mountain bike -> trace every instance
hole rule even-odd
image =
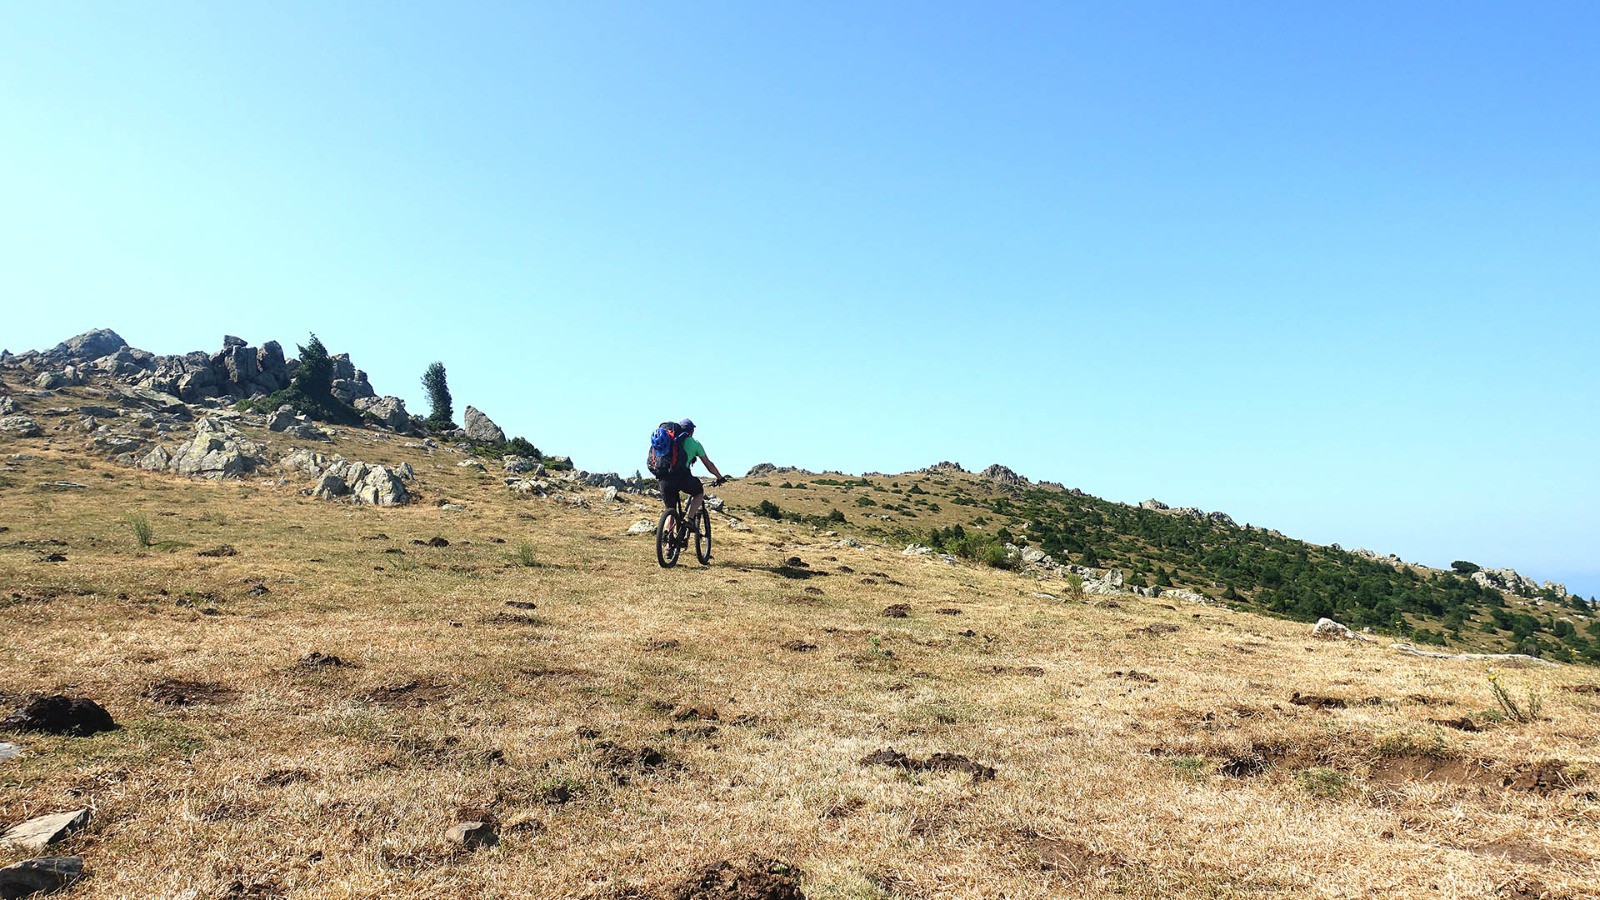
[[[702,501],[699,513],[692,522],[687,520],[685,508],[685,495],[680,492],[674,509],[663,511],[656,530],[656,553],[659,565],[665,569],[675,566],[682,552],[693,538],[696,559],[703,565],[709,565],[711,558],[711,522],[708,510]],[[674,525],[669,534],[669,523]]]

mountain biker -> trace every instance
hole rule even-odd
[[[675,510],[680,490],[689,495],[690,499],[686,513],[687,521],[693,522],[699,513],[703,500],[703,483],[690,473],[690,468],[697,459],[703,461],[706,467],[716,478],[715,484],[721,485],[726,479],[706,453],[701,443],[693,437],[695,425],[692,420],[686,418],[677,423],[685,436],[681,440],[682,451],[677,462],[660,481],[662,497],[668,511]]]

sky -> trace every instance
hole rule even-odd
[[[1316,542],[1371,548],[1435,566],[1466,558],[1600,595],[1600,114],[1600,6],[1592,3],[455,3],[0,3],[0,348],[39,349],[96,326],[158,353],[220,349],[224,333],[293,348],[313,332],[423,414],[422,370],[442,360],[455,399],[585,469],[634,471],[657,421],[691,415],[713,461],[731,473],[761,462],[850,471],[904,471],[949,458],[976,469],[995,462],[1115,500],[1200,507]]]

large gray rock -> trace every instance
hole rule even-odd
[[[92,329],[59,344],[43,355],[54,360],[92,361],[116,353],[129,345],[116,333],[108,329]]]
[[[32,852],[41,851],[47,846],[86,826],[90,818],[89,809],[78,809],[62,813],[40,817],[19,824],[0,834],[0,844],[10,844]]]
[[[0,417],[0,435],[25,438],[42,436],[43,432],[35,420],[27,416],[15,415],[11,416]]]
[[[1141,502],[1139,505],[1140,508],[1148,510],[1161,511],[1170,509],[1169,505],[1156,499],[1152,498]]]
[[[1312,635],[1317,638],[1328,639],[1344,639],[1353,640],[1357,637],[1354,631],[1346,626],[1331,619],[1323,617],[1316,622],[1312,630]]]
[[[330,462],[323,455],[307,449],[297,448],[282,458],[279,463],[281,467],[287,470],[302,472],[314,476],[320,475]]]
[[[511,455],[502,456],[504,471],[515,474],[534,473],[537,477],[545,474],[543,468],[539,461],[531,457],[527,457]]]
[[[1021,487],[1029,484],[1028,480],[1007,467],[999,464],[993,464],[986,468],[980,473],[980,477],[994,482],[1005,487]]]
[[[21,750],[17,745],[12,743],[0,742],[0,763],[11,759],[21,754]]]
[[[188,443],[171,450],[158,446],[139,462],[139,467],[153,471],[165,471],[187,476],[218,480],[241,477],[267,465],[263,447],[251,441],[225,421],[209,416],[197,422],[195,435]]]
[[[70,886],[82,878],[84,865],[81,857],[45,857],[25,860],[0,868],[0,898],[7,900],[51,893]]]
[[[398,472],[384,466],[336,458],[322,475],[313,490],[313,496],[322,499],[335,499],[348,497],[351,502],[381,506],[402,505],[410,502],[412,498]]]
[[[356,398],[354,402],[356,408],[373,417],[386,427],[397,432],[409,432],[412,427],[412,420],[402,399],[394,396]]]
[[[478,441],[496,443],[504,443],[506,439],[503,430],[481,411],[469,405],[463,415],[464,430],[468,439]]]

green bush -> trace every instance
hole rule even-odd
[[[756,515],[774,519],[782,519],[784,514],[780,507],[768,500],[763,500],[753,509]]]
[[[129,514],[126,520],[132,531],[137,545],[141,548],[149,548],[153,542],[153,528],[148,518],[141,514]]]

